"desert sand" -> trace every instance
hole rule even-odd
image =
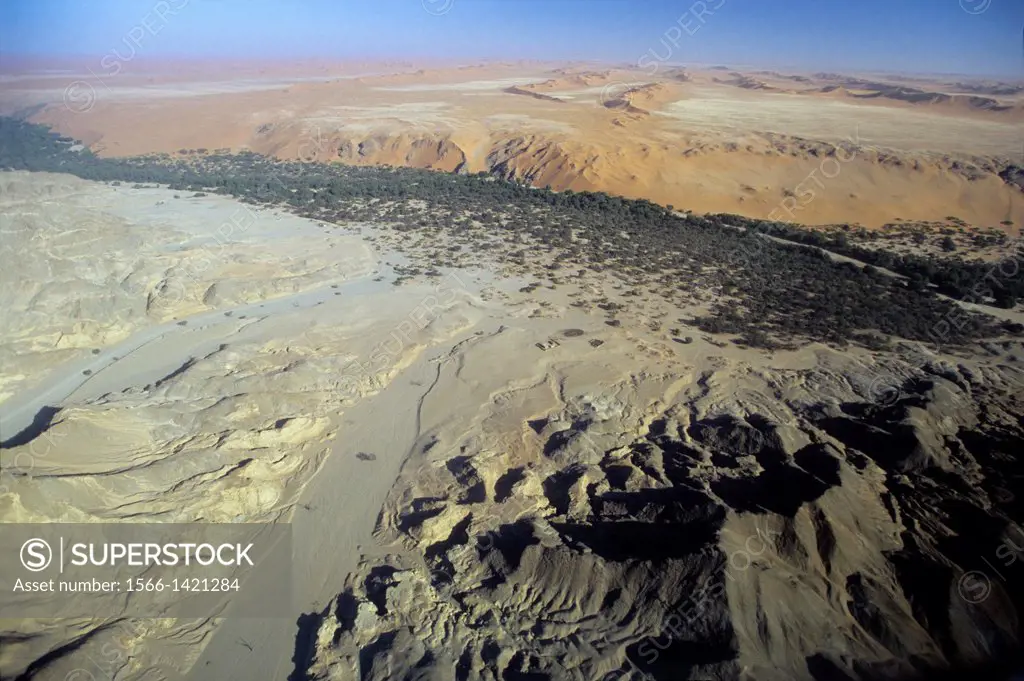
[[[1018,231],[1024,219],[1024,194],[1011,169],[1022,164],[1020,130],[1024,120],[1024,95],[1016,84],[853,74],[796,74],[658,65],[647,69],[523,63],[452,66],[381,63],[239,65],[196,63],[175,73],[159,64],[132,64],[117,76],[99,78],[64,64],[64,73],[39,76],[39,65],[12,65],[0,86],[0,113],[21,115],[83,141],[100,154],[114,156],[202,149],[250,150],[282,158],[364,165],[398,165],[464,172],[486,172],[557,190],[597,191],[650,200],[697,213],[724,212],[810,224],[858,223],[874,228],[897,219],[931,221],[954,216],[974,225]]]
[[[294,611],[279,619],[4,621],[0,671],[44,680],[94,668],[105,643],[131,650],[115,678],[363,679],[450,678],[454,665],[472,679],[543,673],[553,679],[620,678],[630,666],[699,678],[812,679],[837,670],[908,671],[911,658],[921,665],[982,661],[1019,638],[1018,587],[991,574],[984,600],[963,589],[962,577],[1008,535],[1019,466],[1007,448],[1020,441],[1021,341],[996,340],[969,354],[902,342],[891,355],[815,344],[776,353],[740,347],[686,325],[695,310],[627,290],[611,271],[535,281],[501,260],[409,278],[403,266],[431,264],[406,234],[377,223],[330,224],[189,192],[90,183],[66,175],[0,174],[4,243],[34,245],[4,253],[3,336],[3,487],[0,520],[288,522],[296,532]]]

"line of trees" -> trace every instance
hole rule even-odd
[[[557,278],[562,268],[612,272],[629,286],[655,292],[683,306],[697,302],[698,292],[711,292],[711,311],[689,322],[707,332],[735,334],[738,342],[764,348],[812,341],[880,347],[888,336],[935,342],[937,328],[944,328],[943,343],[964,343],[1004,332],[992,317],[962,312],[924,287],[832,261],[817,250],[774,243],[755,232],[794,236],[804,243],[815,243],[814,233],[784,232],[770,223],[744,222],[750,232],[730,227],[743,219],[732,216],[680,217],[649,201],[624,199],[597,192],[550,192],[480,174],[463,175],[402,168],[362,167],[281,161],[250,153],[215,153],[183,158],[160,155],[113,159],[102,159],[87,151],[70,151],[74,141],[24,121],[0,118],[0,168],[71,173],[85,179],[140,184],[159,183],[181,191],[216,192],[259,204],[284,204],[299,215],[332,222],[373,221],[432,237],[438,263],[458,265],[481,255],[521,267],[532,267],[537,277]],[[930,263],[924,278],[931,283],[958,272],[965,286],[975,275],[969,268],[941,275],[938,264]],[[893,265],[882,254],[871,253],[874,262],[883,267]],[[554,260],[545,265],[539,254]]]
[[[1024,244],[1012,244],[1002,259],[993,263],[971,261],[958,257],[940,257],[912,254],[899,254],[884,250],[864,247],[851,242],[842,234],[829,234],[789,224],[757,220],[734,215],[715,215],[710,217],[752,230],[798,243],[814,246],[907,276],[912,287],[922,289],[930,285],[938,292],[954,298],[971,302],[989,302],[979,299],[979,293],[998,307],[1011,309],[1024,299],[1024,274],[1020,265],[1024,257]],[[955,249],[955,243],[948,235],[944,241],[943,250],[950,253]]]

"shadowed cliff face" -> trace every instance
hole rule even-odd
[[[620,407],[599,411],[568,401],[523,427],[535,453],[504,471],[494,468],[494,453],[461,448],[451,477],[425,475],[409,487],[397,486],[377,533],[405,549],[371,561],[350,578],[336,605],[320,614],[318,642],[301,667],[307,678],[418,679],[459,679],[878,679],[923,679],[968,668],[1001,679],[1020,652],[1024,582],[1021,578],[1024,506],[1018,495],[1022,476],[1021,372],[1011,362],[973,371],[964,365],[940,372],[916,366],[914,378],[869,400],[850,390],[819,402],[777,400],[761,412],[708,384],[636,419],[629,392],[615,391]],[[816,386],[837,379],[813,370],[776,376],[780,395],[799,382]]]

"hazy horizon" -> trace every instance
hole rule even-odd
[[[134,59],[326,60],[487,61],[588,61],[649,67],[654,63],[702,64],[816,71],[864,71],[1022,78],[1024,4],[995,0],[908,0],[896,6],[877,0],[850,5],[840,2],[728,0],[686,2],[603,0],[587,3],[582,0],[387,0],[332,3],[316,0],[286,5],[268,0],[101,0],[86,8],[65,0],[43,0],[32,4],[12,2],[0,6],[0,41],[5,59],[26,58],[100,59],[108,54],[122,62]]]

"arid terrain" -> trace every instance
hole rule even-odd
[[[1024,667],[1024,461],[1024,239],[1024,84],[952,77],[811,73],[652,64],[650,68],[535,62],[468,64],[131,62],[102,78],[79,64],[12,61],[0,65],[0,510],[0,523],[267,523],[292,527],[292,604],[275,618],[113,615],[0,620],[0,676],[21,681],[392,681],[921,681],[941,678],[1005,679]],[[23,598],[58,609],[50,593]]]
[[[737,261],[729,256],[745,244],[736,228],[681,224],[710,244],[681,246],[697,263],[677,273],[688,285],[676,296],[627,254],[636,238],[606,235],[604,267],[589,259],[587,245],[603,240],[579,224],[564,245],[548,244],[551,220],[572,224],[572,210],[496,201],[494,209],[431,189],[437,200],[349,199],[296,216],[274,202],[246,203],[197,191],[17,171],[0,174],[5,268],[3,354],[3,522],[288,522],[295,531],[294,611],[277,619],[142,619],[6,620],[0,669],[17,679],[113,678],[426,679],[627,679],[634,672],[650,679],[907,679],[954,667],[1000,670],[1019,652],[1023,597],[1013,573],[1022,512],[1019,498],[1024,346],[1019,311],[973,306],[1008,321],[979,316],[971,341],[920,342],[915,325],[897,327],[885,351],[812,340],[830,327],[800,323],[805,340],[768,350],[700,320],[726,295],[751,307],[771,292],[736,288],[732,275],[756,277],[763,260],[772,275],[791,257],[829,284],[805,302],[811,315],[829,314],[813,300],[864,289],[878,314],[888,313],[877,288],[903,286],[768,240]],[[956,307],[922,291],[900,305],[939,328]],[[280,166],[279,181],[302,180],[301,165]],[[464,179],[476,191],[504,191],[497,182]],[[835,313],[873,325],[866,311],[839,308]],[[609,206],[611,225],[639,230]],[[727,266],[721,274],[706,274],[714,257]],[[778,281],[776,293],[793,298],[795,288]],[[56,163],[80,153],[58,146]]]
[[[940,221],[953,217],[977,227],[994,227],[1017,233],[1024,222],[1024,87],[1019,83],[933,77],[901,77],[873,74],[785,73],[717,67],[683,68],[655,62],[642,69],[589,64],[495,63],[456,66],[369,62],[272,64],[188,63],[174,70],[161,63],[119,62],[114,73],[69,62],[40,75],[40,65],[12,62],[0,80],[0,113],[45,123],[108,156],[190,150],[249,150],[281,158],[363,165],[391,165],[473,173],[486,172],[557,190],[602,191],[702,213],[729,213],[809,224],[843,223],[877,227],[895,220]],[[832,157],[834,148],[853,143],[861,151]]]

